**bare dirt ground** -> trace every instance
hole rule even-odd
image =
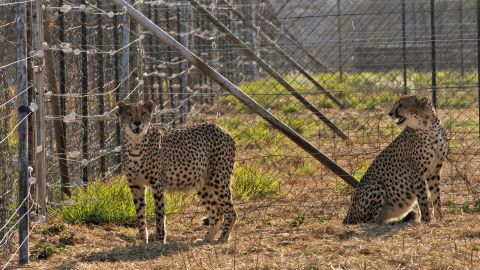
[[[249,213],[247,206],[243,206],[238,224],[230,242],[226,244],[194,244],[195,240],[203,237],[206,229],[199,225],[200,220],[193,219],[191,224],[177,217],[167,220],[170,227],[167,245],[149,243],[146,247],[135,242],[136,229],[111,226],[67,225],[67,229],[75,234],[78,239],[74,246],[69,246],[59,251],[47,260],[34,261],[24,269],[231,269],[480,269],[480,214],[451,215],[447,213],[443,221],[426,224],[415,223],[383,226],[372,225],[345,226],[340,223],[345,211],[340,211],[330,216],[324,216],[311,210],[311,215],[286,220],[286,216],[295,216],[295,209],[275,207],[275,212],[269,206],[260,211],[258,207]],[[38,233],[33,236],[33,244],[41,238]]]

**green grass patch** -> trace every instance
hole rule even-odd
[[[288,220],[288,224],[292,227],[298,227],[302,225],[306,224],[307,220],[306,217],[302,216],[298,216],[292,219]]]
[[[41,234],[44,236],[52,236],[60,234],[64,232],[66,228],[65,225],[60,223],[61,224],[55,224],[47,227],[41,230]]]
[[[30,251],[30,255],[33,259],[38,260],[45,260],[49,258],[58,251],[57,249],[54,245],[50,243],[45,240],[41,240],[35,244],[31,249]]]
[[[280,183],[270,174],[262,172],[258,169],[249,168],[238,166],[234,170],[234,177],[232,183],[232,189],[234,198],[244,199],[248,199],[256,197],[263,197],[275,195],[279,193],[280,189]]]
[[[134,226],[137,222],[136,213],[131,192],[125,181],[113,182],[104,182],[98,181],[90,185],[73,190],[69,205],[64,205],[59,209],[58,214],[66,221],[70,223],[105,224],[113,224],[125,226]],[[169,215],[179,210],[185,202],[193,200],[193,195],[176,195],[166,194],[165,214]],[[146,198],[146,212],[147,220],[154,220],[154,199],[151,193],[147,191]]]

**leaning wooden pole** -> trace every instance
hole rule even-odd
[[[242,23],[258,34],[271,46],[283,57],[289,62],[306,78],[321,92],[323,93],[336,104],[341,108],[344,109],[345,107],[341,102],[326,89],[311,75],[294,59],[274,42],[269,36],[260,29],[246,19],[244,15],[233,7],[225,0],[219,0],[230,9],[233,14],[239,18]],[[201,5],[195,0],[189,0],[194,6]]]
[[[70,182],[69,180],[68,167],[66,156],[66,144],[63,127],[64,128],[61,115],[59,92],[57,85],[53,51],[50,49],[46,49],[44,53],[45,55],[45,63],[47,82],[47,87],[52,91],[51,102],[52,115],[57,116],[53,121],[54,132],[57,156],[59,162],[59,166],[61,179],[61,192],[69,197],[71,194],[68,186]],[[49,46],[51,45],[51,39],[48,20],[44,20],[43,23],[44,42]]]
[[[222,31],[228,34],[231,39],[236,43],[242,47],[241,51],[249,55],[253,59],[268,73],[273,77],[287,90],[295,97],[308,109],[313,113],[322,121],[336,134],[344,140],[348,140],[348,136],[341,130],[322,113],[320,112],[318,108],[309,101],[268,64],[268,63],[259,56],[244,42],[239,38],[226,26],[221,22],[210,12],[199,3],[195,0],[188,0],[198,11],[202,13],[217,27]]]
[[[219,73],[182,45],[167,33],[147,18],[124,0],[111,0],[117,5],[124,8],[129,16],[144,26],[144,28],[152,33],[166,45],[176,50],[180,55],[230,93],[238,99],[244,104],[264,119],[303,149],[344,180],[349,184],[354,187],[358,186],[358,181],[341,167],[322,153],[305,139],[286,125],[267,110],[243,92]]]

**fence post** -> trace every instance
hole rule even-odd
[[[44,53],[45,67],[46,71],[47,87],[52,91],[51,102],[50,101],[52,114],[57,117],[53,122],[56,150],[58,158],[61,177],[61,190],[63,194],[70,196],[70,191],[68,187],[69,183],[68,164],[66,157],[66,148],[64,127],[62,119],[57,116],[61,116],[61,103],[59,97],[59,90],[57,86],[56,70],[55,68],[53,51],[49,48],[47,48]],[[43,30],[44,40],[46,44],[51,45],[51,39],[48,20],[43,20]]]
[[[173,73],[173,70],[171,64],[172,59],[171,52],[171,48],[167,47],[167,58],[168,62],[167,67],[167,76],[166,80],[168,83],[169,92],[170,109],[172,109],[171,114],[171,119],[168,120],[171,121],[171,124],[174,128],[176,125],[176,115],[174,111],[173,110],[175,107],[174,96],[173,81],[172,77]],[[171,31],[170,18],[170,13],[168,8],[166,8],[165,11],[166,27],[167,31]]]
[[[124,14],[123,19],[122,42],[122,74],[121,78],[122,80],[120,90],[120,100],[124,100],[127,96],[129,83],[129,54],[130,32],[130,19],[127,13],[123,9]],[[127,0],[128,4],[131,1]]]
[[[164,109],[163,84],[162,76],[160,74],[160,64],[156,63],[154,63],[155,67],[154,66],[155,78],[154,86],[153,88],[155,92],[158,92],[158,101],[160,112]],[[158,40],[159,39],[154,39],[155,41],[155,51],[154,56],[157,60],[161,59],[160,44]],[[159,12],[158,8],[154,8],[154,21],[157,25],[160,23],[159,16]],[[160,122],[160,123],[164,123],[164,116],[165,115],[161,114],[158,118]]]
[[[80,19],[81,21],[81,47],[82,79],[82,123],[83,127],[82,146],[82,159],[88,161],[89,157],[88,137],[89,133],[88,106],[88,69],[87,46],[87,14],[85,9],[82,10]],[[88,163],[84,165],[82,161],[83,167],[83,172],[82,179],[83,183],[88,183]],[[82,5],[86,6],[86,0],[80,0]]]
[[[341,4],[341,0],[337,0],[336,9],[337,7],[337,21],[338,41],[338,53],[339,60],[338,58],[339,64],[338,68],[339,74],[339,81],[343,83],[343,50],[342,45],[343,47],[342,40],[342,29]]]
[[[19,188],[18,199],[19,209],[18,214],[20,218],[18,225],[19,231],[19,264],[23,265],[29,262],[29,250],[28,233],[29,229],[28,198],[28,138],[28,120],[29,110],[26,90],[27,88],[27,63],[26,44],[27,40],[26,31],[26,2],[19,2],[17,12],[17,31],[18,35],[17,52],[17,73],[16,84],[18,96],[18,103],[19,107],[18,114],[18,119],[19,123],[18,130],[18,147],[19,179]]]
[[[460,46],[460,69],[462,80],[465,78],[464,56],[464,38],[463,19],[463,0],[459,0],[459,22]]]
[[[476,13],[477,33],[477,87],[478,97],[480,97],[480,0],[476,0]],[[480,98],[478,101],[478,118],[480,121]],[[480,125],[479,127],[479,138],[480,136]]]
[[[39,209],[39,215],[46,217],[47,213],[46,209],[47,205],[46,194],[46,169],[45,152],[46,148],[45,137],[45,95],[43,79],[44,59],[43,45],[44,41],[43,34],[43,9],[42,11],[43,0],[37,0],[36,3],[35,10],[32,10],[35,20],[33,22],[35,27],[33,27],[35,56],[34,61],[34,77],[35,87],[37,94],[37,107],[38,105],[36,120],[36,145],[37,149],[35,149],[36,157],[36,177],[37,181],[36,183],[37,201]]]
[[[402,60],[403,80],[403,93],[405,96],[408,92],[407,85],[407,65],[406,60],[407,62],[406,56],[407,58],[406,49],[406,13],[405,0],[402,0],[401,8],[402,10]]]
[[[104,85],[105,81],[104,66],[104,56],[101,52],[100,54],[96,56],[97,62],[97,72],[98,82],[97,82],[99,94],[98,99],[99,104],[98,111],[99,115],[103,115],[105,111],[104,96]],[[103,15],[98,13],[96,17],[97,23],[97,45],[99,48],[103,48]],[[99,145],[101,150],[105,150],[105,118],[102,117],[99,121]],[[106,161],[105,154],[102,153],[100,159],[100,167],[101,177],[104,178],[106,171]],[[102,2],[101,0],[97,0],[97,6],[100,6]]]
[[[65,110],[66,111],[65,97],[66,91],[66,73],[65,54],[63,50],[59,50],[58,54],[59,58],[59,92],[61,96],[59,97],[60,103],[60,112],[59,116],[66,116]],[[65,41],[65,26],[64,13],[59,10],[58,13],[58,22],[57,20],[59,30],[58,31],[58,39],[62,45]],[[62,125],[63,127],[62,132],[63,132],[62,136],[66,139],[66,124],[62,121]],[[65,4],[63,0],[58,0],[58,6],[61,7]],[[62,147],[66,148],[66,144]]]
[[[144,94],[144,84],[141,85],[139,89],[134,92],[130,93],[134,88],[136,88],[138,83],[143,80],[143,61],[141,61],[142,57],[142,46],[143,40],[139,37],[143,36],[141,32],[141,26],[134,21],[130,21],[130,30],[134,33],[136,32],[139,40],[136,42],[131,44],[130,47],[131,51],[129,55],[130,59],[129,61],[133,68],[130,76],[135,80],[129,80],[129,88],[128,90],[131,95],[130,100],[139,101],[141,96],[146,97],[142,94]],[[136,7],[141,10],[143,0],[134,0],[133,2]]]
[[[180,81],[180,96],[179,94],[180,106],[179,110],[180,116],[180,122],[185,124],[186,120],[186,113],[188,110],[189,105],[184,103],[189,99],[188,94],[188,72],[189,65],[188,61],[182,60],[180,67],[180,74],[181,72]],[[179,39],[180,43],[184,46],[188,48],[189,46],[189,28],[188,7],[188,3],[184,0],[183,0],[178,10],[178,17]]]
[[[436,46],[435,15],[435,0],[430,0],[430,5],[431,33],[431,73],[432,99],[432,103],[435,108],[437,107],[437,77],[436,56]]]
[[[121,81],[120,78],[121,74],[119,54],[118,52],[119,48],[119,34],[118,28],[119,24],[118,15],[113,15],[113,31],[114,49],[113,47],[115,53],[113,57],[114,73],[114,87],[116,88],[115,95],[115,100],[117,103],[120,99],[120,85]],[[121,128],[117,120],[115,123],[115,136],[116,146],[121,146]],[[115,160],[117,164],[121,164],[121,157],[118,152],[115,156]],[[116,14],[118,13],[118,9],[116,5],[112,5],[112,11]],[[115,171],[119,173],[120,168]]]

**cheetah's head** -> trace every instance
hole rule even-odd
[[[436,115],[435,111],[427,97],[420,98],[414,95],[407,95],[399,98],[394,104],[392,108],[389,113],[390,116],[395,119],[398,119],[397,125],[401,125],[404,124],[409,127],[415,129],[419,129],[424,130],[429,129],[431,125],[434,121],[436,119]]]
[[[126,135],[130,138],[137,138],[141,137],[146,134],[150,125],[152,114],[154,107],[154,103],[149,100],[147,101],[142,101],[135,103],[127,104],[121,101],[117,103],[118,108],[117,115],[119,119],[120,125]]]

